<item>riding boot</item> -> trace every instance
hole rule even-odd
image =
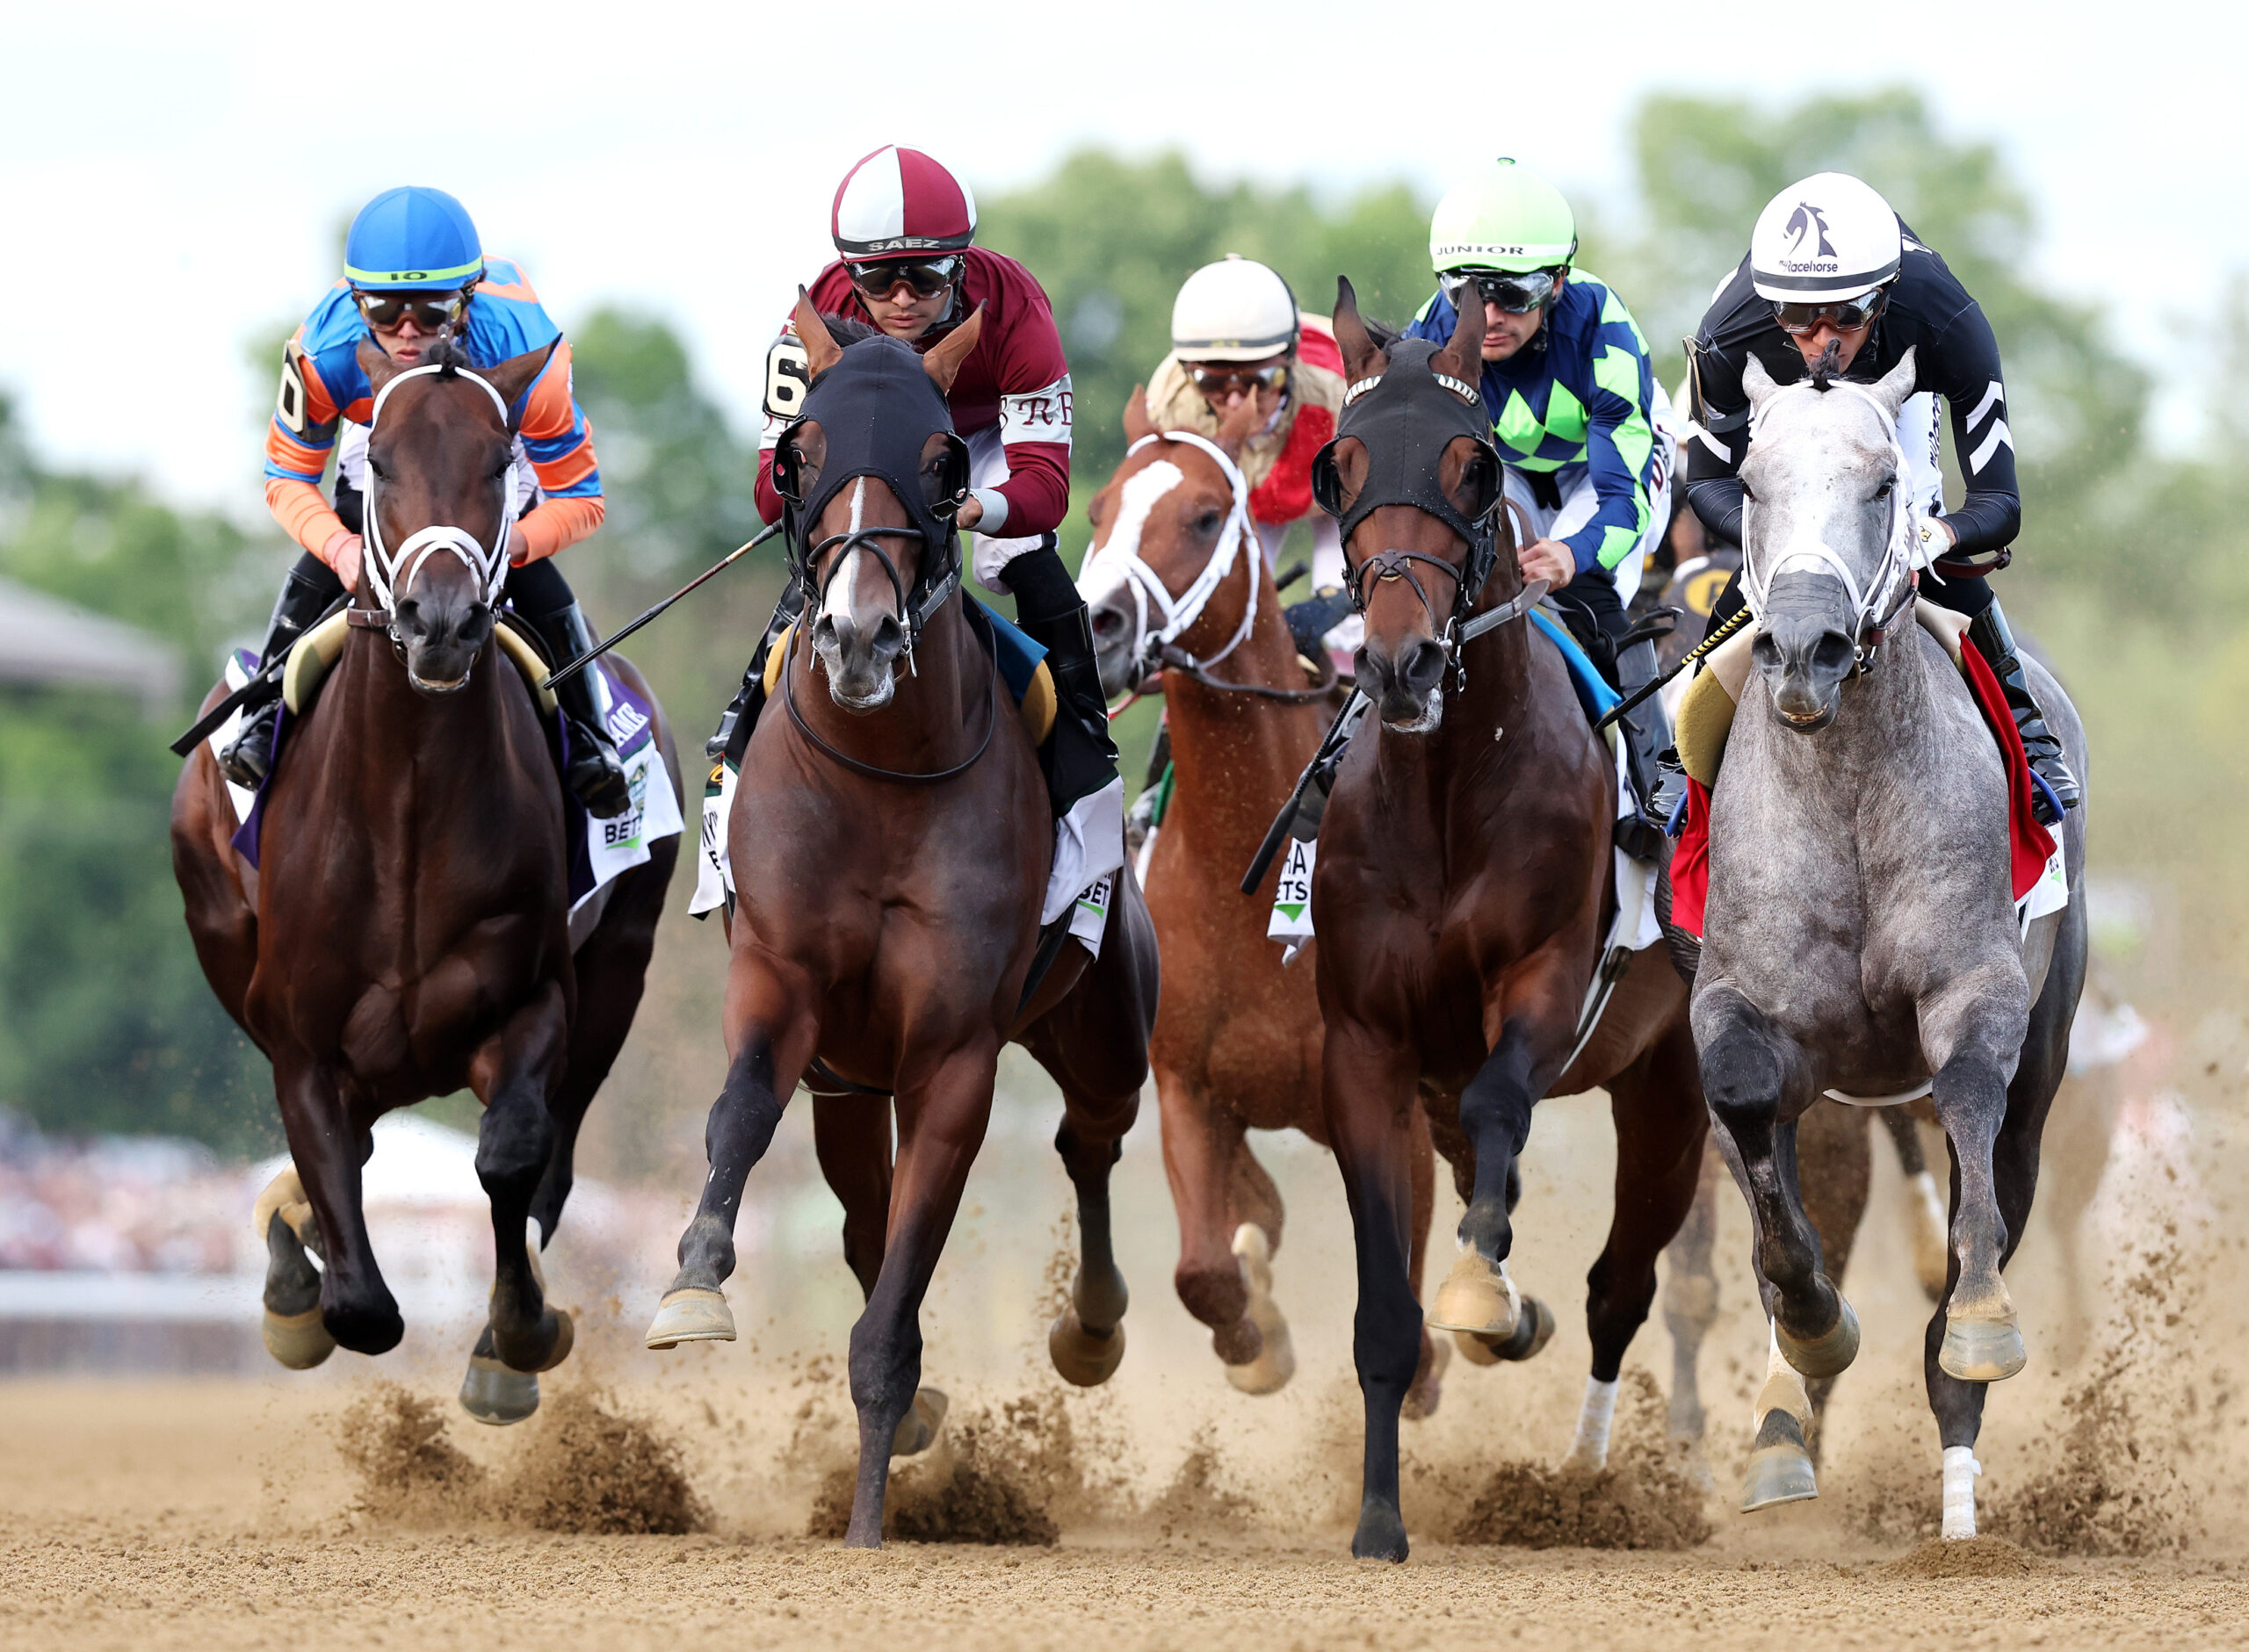
[[[2011,631],[1996,598],[1971,620],[1966,633],[1998,677],[2031,767],[2065,811],[2078,805],[2082,797],[2081,787],[2067,764],[2058,737],[2050,730],[2028,682]],[[2041,823],[2050,826],[2059,824],[2061,814],[2039,788],[2034,788],[2034,812]]]
[[[630,787],[618,751],[606,731],[595,696],[592,666],[557,684],[554,691],[567,725],[568,756],[564,782],[595,819],[612,819],[626,812],[632,805]],[[560,610],[540,615],[517,614],[538,632],[540,641],[558,666],[583,655],[600,640],[575,601]]]
[[[803,592],[793,581],[785,592],[748,663],[737,694],[723,711],[715,732],[705,741],[705,755],[714,761],[724,758],[738,767],[759,715],[764,696],[763,678],[770,654],[784,631],[796,619],[803,606]]]
[[[1051,797],[1058,818],[1067,813],[1073,804],[1117,778],[1117,751],[1110,735],[1107,706],[1096,662],[1088,610],[1081,601],[1073,609],[1038,619],[1019,618],[1018,628],[1044,647],[1062,715],[1057,719],[1047,775]]]
[[[1653,860],[1660,857],[1668,820],[1677,800],[1658,755],[1672,743],[1660,697],[1652,696],[1620,718],[1628,779],[1638,803],[1638,815],[1618,820],[1616,834],[1616,845],[1635,859]],[[1654,642],[1644,639],[1630,645],[1616,655],[1620,688],[1627,697],[1653,680],[1658,673]]]
[[[1128,853],[1137,855],[1152,832],[1161,824],[1161,808],[1168,799],[1166,783],[1172,765],[1168,724],[1161,722],[1150,756],[1143,788],[1126,817],[1125,833]]]
[[[343,590],[333,573],[315,562],[315,574],[307,572],[301,561],[287,575],[271,617],[260,658],[261,668],[287,650],[306,629],[314,624]],[[219,754],[217,766],[230,783],[255,791],[270,772],[271,751],[282,693],[281,681],[277,677],[262,685],[245,707],[243,721],[236,736]]]

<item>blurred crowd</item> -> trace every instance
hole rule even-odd
[[[199,1274],[232,1273],[238,1266],[237,1249],[248,1237],[242,1169],[196,1143],[178,1138],[110,1136],[75,1138],[45,1135],[11,1113],[0,1109],[0,1269],[61,1270]]]

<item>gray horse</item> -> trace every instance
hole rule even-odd
[[[1762,623],[1711,802],[1706,936],[1690,1012],[1717,1139],[1750,1205],[1774,1357],[1758,1403],[1744,1510],[1815,1496],[1803,1380],[1837,1374],[1855,1359],[1857,1318],[1829,1279],[1797,1183],[1797,1121],[1824,1093],[1883,1105],[1930,1094],[1953,1157],[1949,1279],[1926,1336],[1926,1384],[1942,1439],[1944,1536],[1974,1535],[1973,1454],[1987,1384],[2022,1369],[2026,1349],[2002,1273],[2032,1207],[2043,1126],[2064,1070],[2087,953],[2082,886],[2085,809],[2072,810],[2061,829],[2069,904],[2023,926],[2011,898],[2006,774],[1998,747],[1944,646],[1911,618],[1911,534],[1892,425],[1915,378],[1912,356],[1869,387],[1822,375],[1782,388],[1753,359],[1744,377],[1754,412],[1746,486],[1744,590]],[[2026,665],[2077,774],[2086,774],[2083,727],[2057,682],[2033,660]]]

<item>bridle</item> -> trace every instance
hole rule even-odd
[[[431,556],[444,551],[458,558],[477,581],[480,605],[496,608],[509,575],[509,490],[512,467],[495,479],[499,543],[488,548],[464,529],[448,524],[432,524],[416,530],[393,551],[384,542],[378,497],[378,477],[371,458],[368,465],[364,517],[365,566],[376,609],[350,610],[370,615],[358,623],[363,628],[387,630],[394,645],[401,643],[395,619],[397,592],[411,584]],[[387,380],[376,393],[368,422],[370,444],[388,398],[401,384],[416,378],[443,374],[474,383],[491,399],[505,429],[511,429],[508,407],[497,388],[481,375],[454,364],[433,363],[406,369]]]
[[[1184,671],[1209,687],[1278,698],[1309,699],[1326,696],[1327,689],[1298,692],[1228,682],[1208,675],[1208,669],[1234,653],[1250,636],[1257,617],[1261,585],[1249,513],[1249,487],[1240,466],[1218,444],[1192,430],[1178,429],[1146,434],[1128,446],[1126,460],[1156,442],[1182,443],[1202,450],[1217,464],[1231,487],[1232,504],[1212,552],[1185,591],[1175,598],[1162,578],[1140,555],[1139,526],[1128,537],[1120,530],[1088,557],[1088,563],[1108,563],[1119,568],[1134,597],[1135,627],[1131,655],[1136,665],[1135,682],[1160,667]],[[1244,613],[1229,640],[1215,653],[1199,659],[1176,644],[1200,619],[1219,588],[1240,564],[1247,575]]]
[[[1759,431],[1786,396],[1849,393],[1863,400],[1876,413],[1894,473],[1890,496],[1890,519],[1882,556],[1863,587],[1848,561],[1822,538],[1797,538],[1781,552],[1769,568],[1761,566],[1754,548],[1749,520],[1753,501],[1744,494],[1739,582],[1747,608],[1761,624],[1773,578],[1800,563],[1838,579],[1852,608],[1853,678],[1872,667],[1886,632],[1916,595],[1912,575],[1918,563],[1911,513],[1906,508],[1907,459],[1895,436],[1895,421],[1873,393],[1862,386],[1830,379],[1825,386],[1808,381],[1783,387],[1768,398],[1749,421],[1748,441],[1753,448]],[[1895,601],[1888,601],[1893,586],[1897,591]]]
[[[828,591],[855,549],[863,550],[873,558],[892,585],[898,618],[907,635],[904,649],[910,672],[918,675],[914,650],[929,619],[960,589],[960,565],[957,535],[948,534],[940,545],[932,545],[920,527],[906,524],[858,528],[835,534],[819,542],[792,564],[791,574],[806,593],[805,612],[817,614],[825,605]],[[922,541],[925,564],[934,562],[943,568],[933,579],[926,566],[910,590],[880,542],[888,536]],[[819,574],[820,560],[832,552],[836,553],[824,577]]]

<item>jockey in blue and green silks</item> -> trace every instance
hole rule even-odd
[[[1505,494],[1532,530],[1517,554],[1524,580],[1542,580],[1602,675],[1626,694],[1652,680],[1657,666],[1652,641],[1622,646],[1645,559],[1667,529],[1676,452],[1667,399],[1654,377],[1643,334],[1621,299],[1599,278],[1573,267],[1578,243],[1573,211],[1558,190],[1529,169],[1503,157],[1446,194],[1431,219],[1431,256],[1439,286],[1407,328],[1407,335],[1442,343],[1451,336],[1460,303],[1482,302],[1486,323],[1481,385],[1505,473]],[[1652,698],[1623,721],[1639,816],[1619,822],[1619,848],[1653,859],[1667,806],[1658,796],[1657,754],[1670,743],[1660,705]]]

